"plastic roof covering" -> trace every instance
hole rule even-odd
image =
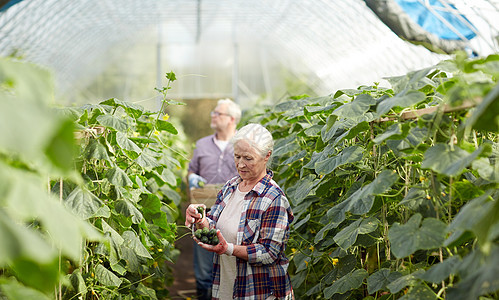
[[[147,33],[152,37],[152,44],[164,45],[164,49],[175,49],[200,55],[204,50],[206,61],[218,57],[209,53],[219,45],[227,45],[232,67],[227,68],[230,78],[237,77],[237,87],[223,92],[236,98],[248,97],[265,92],[265,88],[272,84],[272,75],[263,67],[256,71],[248,69],[243,63],[251,53],[260,53],[261,66],[277,63],[285,66],[298,77],[304,74],[313,90],[320,95],[328,94],[340,88],[353,88],[362,84],[371,84],[385,76],[394,76],[434,64],[447,57],[430,52],[424,48],[403,41],[385,26],[361,0],[193,0],[72,0],[33,0],[19,2],[0,14],[0,55],[9,55],[16,52],[22,54],[26,59],[54,69],[58,90],[63,94],[73,91],[88,77],[97,76],[106,66],[95,62],[109,60],[105,53],[111,48],[119,47],[124,52]],[[210,97],[203,92],[203,87],[189,87],[181,90],[177,96],[194,98]],[[243,79],[246,72],[253,72],[263,82],[251,92]],[[227,65],[227,56],[224,61],[210,61],[212,65]],[[186,47],[197,47],[199,51],[185,51]],[[238,55],[246,49],[262,51],[246,51],[244,55]],[[181,69],[180,62],[171,62]],[[204,63],[198,59],[198,64]]]

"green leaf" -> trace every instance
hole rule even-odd
[[[106,268],[100,264],[97,264],[95,268],[95,276],[98,281],[105,286],[116,287],[120,286],[122,282],[122,280],[111,271]]]
[[[374,140],[374,143],[378,144],[389,138],[393,136],[400,135],[402,132],[401,127],[401,123],[397,123],[393,124],[389,127],[382,133],[376,136]]]
[[[100,143],[99,142],[99,141],[94,139],[90,139],[89,144],[86,146],[85,151],[85,157],[88,159],[96,159],[109,160],[109,158],[106,147]]]
[[[176,80],[176,77],[174,72],[173,71],[169,71],[171,72],[166,73],[165,77],[170,81],[172,82]]]
[[[50,140],[45,152],[50,161],[56,166],[62,170],[67,171],[71,170],[73,166],[73,159],[76,153],[75,149],[74,136],[74,123],[68,120],[60,124],[59,128],[54,131],[55,132],[54,136]]]
[[[118,167],[114,167],[114,168],[109,169],[106,174],[106,178],[108,179],[110,183],[116,186],[132,186],[133,184],[132,182],[126,173],[122,169]]]
[[[95,216],[104,205],[102,201],[92,193],[87,190],[77,186],[65,200],[65,205],[74,212],[73,213],[83,219],[87,219]]]
[[[489,159],[485,158],[480,158],[478,159],[473,161],[472,166],[473,169],[477,171],[480,176],[481,177],[492,182],[494,182],[499,183],[499,168],[495,168],[489,161]]]
[[[414,187],[410,189],[409,190],[403,199],[399,203],[399,205],[403,205],[407,206],[410,210],[415,210],[426,202],[431,201],[426,198],[427,193],[426,192],[421,185],[420,187],[419,187]]]
[[[144,284],[140,283],[139,282],[137,289],[137,293],[140,295],[147,297],[147,299],[157,300],[157,298],[155,290],[151,288],[145,286]]]
[[[351,290],[359,288],[362,284],[364,280],[368,275],[367,271],[363,269],[357,269],[351,273],[347,274],[336,281],[330,286],[324,289],[324,297],[329,300],[333,295],[338,293],[343,294]]]
[[[161,174],[161,178],[168,184],[174,187],[175,186],[177,185],[177,178],[173,172],[168,168],[164,168]]]
[[[428,286],[424,285],[418,285],[413,287],[409,290],[407,294],[400,298],[400,300],[434,300],[439,298],[437,296]],[[457,298],[453,298],[451,299],[455,299]]]
[[[447,279],[451,274],[456,274],[459,266],[461,262],[460,256],[453,256],[446,259],[442,262],[434,265],[424,273],[417,277],[419,278],[433,283],[438,284]]]
[[[394,294],[399,292],[404,288],[407,286],[413,286],[417,284],[419,280],[418,278],[423,272],[424,274],[424,270],[418,270],[410,274],[403,276],[400,277],[395,280],[387,285],[387,286],[390,291],[390,292]]]
[[[344,149],[338,154],[328,158],[324,160],[317,161],[315,164],[315,169],[317,173],[321,174],[326,175],[334,171],[336,168],[346,164],[355,162],[360,161],[363,157],[363,148],[356,146],[352,146]]]
[[[150,255],[148,251],[141,242],[139,238],[137,236],[133,231],[125,231],[122,235],[122,236],[124,240],[123,246],[124,246],[134,251],[136,255],[146,258],[153,259],[151,255]]]
[[[69,283],[70,281],[72,291],[74,291],[74,294],[79,294],[85,297],[87,291],[87,287],[84,279],[82,275],[80,270],[74,270],[69,276]]]
[[[98,104],[105,105],[116,107],[119,106],[123,108],[128,114],[133,116],[134,118],[138,118],[142,115],[144,111],[143,107],[137,104],[125,101],[122,101],[115,98],[111,98],[100,103]]]
[[[58,262],[58,258],[54,256],[53,260],[46,263],[42,263],[39,261],[34,261],[30,259],[26,259],[25,257],[20,257],[9,264],[17,278],[26,285],[37,289],[46,293],[52,291],[58,282],[59,277]]]
[[[412,106],[426,99],[425,93],[418,91],[408,91],[410,92],[398,94],[379,103],[377,107],[377,112],[378,116],[384,115],[388,112],[394,107],[399,107],[404,108]]]
[[[463,259],[463,263],[460,269],[461,280],[452,288],[449,291],[447,295],[448,299],[477,299],[482,295],[497,293],[499,289],[499,279],[497,275],[499,272],[499,248],[497,245],[493,245],[489,252],[491,254],[485,254],[478,250],[473,251],[470,255]]]
[[[310,174],[300,180],[297,184],[293,189],[289,189],[288,191],[291,195],[290,196],[290,200],[294,205],[298,205],[301,201],[307,197],[317,185],[319,182],[319,180],[317,180],[315,175]]]
[[[408,256],[416,251],[421,249],[428,250],[440,247],[442,246],[445,239],[445,235],[446,225],[440,220],[432,218],[425,218],[421,224],[422,215],[416,214],[410,218],[406,224],[400,225],[398,222],[393,224],[390,229],[388,235],[392,247],[391,249],[394,255],[398,258],[402,258]]]
[[[160,166],[160,165],[156,159],[152,156],[144,152],[142,152],[138,158],[134,160],[140,165],[140,166],[146,170],[152,170],[152,169]]]
[[[118,213],[127,217],[131,217],[133,223],[136,224],[140,223],[143,219],[142,213],[135,207],[133,203],[127,200],[118,200],[115,205],[115,209]]]
[[[390,269],[383,268],[369,276],[367,280],[368,290],[369,294],[372,294],[380,290],[382,290],[386,288],[388,284],[401,277],[403,275],[399,272],[391,272]]]
[[[123,244],[124,242],[124,240],[118,232],[104,221],[102,218],[100,221],[102,225],[102,229],[104,233],[108,233],[113,243],[118,246]]]
[[[361,116],[369,110],[370,106],[375,105],[376,101],[370,95],[366,94],[360,94],[351,102],[343,105],[334,110],[332,114],[333,114],[341,118],[356,119]]]
[[[113,115],[105,114],[107,115],[98,115],[97,120],[101,125],[115,129],[115,130],[125,132],[128,128],[129,127],[126,121]]]
[[[386,192],[398,179],[398,174],[394,171],[385,169],[370,183],[364,186],[356,191],[345,200],[348,204],[345,208],[345,210],[357,215],[365,214],[371,209],[373,202],[373,196]]]
[[[32,288],[26,286],[18,282],[12,277],[8,278],[0,278],[0,294],[3,294],[7,299],[12,300],[49,300],[51,299],[41,292]]]
[[[178,133],[177,129],[169,122],[162,120],[158,119],[155,123],[155,128],[158,130],[163,130],[175,135],[179,134]]]
[[[354,244],[357,239],[358,235],[371,233],[377,229],[379,225],[379,221],[373,217],[369,217],[369,218],[357,220],[349,225],[343,229],[337,234],[335,235],[334,240],[342,249],[346,250]]]
[[[121,132],[117,132],[116,135],[116,139],[117,143],[121,148],[126,150],[136,152],[134,153],[140,154],[142,150],[140,147],[127,137],[126,133]]]
[[[436,144],[427,150],[424,155],[424,159],[421,165],[421,168],[430,169],[438,173],[449,176],[455,176],[459,174],[475,160],[479,156],[483,149],[482,146],[471,154],[455,145],[452,147],[446,144]]]
[[[50,263],[56,256],[56,251],[42,238],[40,234],[19,224],[3,212],[3,210],[0,210],[0,240],[3,241],[0,245],[0,266],[4,266],[10,264],[18,258],[23,257],[39,263],[40,265]]]
[[[496,224],[499,224],[499,201],[491,201],[490,195],[494,192],[491,190],[481,196],[470,201],[463,206],[453,220],[448,229],[449,232],[458,231],[472,231],[477,236],[478,240],[482,246],[482,251],[490,250],[485,246],[490,244],[492,238],[491,234],[492,230]],[[453,239],[450,239],[444,243],[446,245],[450,243]]]
[[[472,112],[471,116],[465,121],[465,126],[470,127],[474,129],[492,132],[499,132],[499,84],[496,85],[484,98],[477,106]]]

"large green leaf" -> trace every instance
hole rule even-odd
[[[86,146],[85,151],[85,157],[88,159],[96,159],[109,160],[109,155],[108,155],[106,147],[100,143],[99,142],[99,141],[94,139],[90,139],[89,144]]]
[[[418,91],[408,91],[410,92],[398,94],[393,97],[386,99],[377,105],[377,114],[380,116],[385,114],[394,107],[399,107],[404,108],[412,106],[426,99],[425,93]]]
[[[363,269],[357,269],[351,273],[347,274],[336,281],[330,286],[324,289],[324,297],[329,300],[333,295],[338,293],[343,294],[349,291],[360,287],[365,279],[368,275],[367,271]]]
[[[137,290],[138,294],[144,296],[148,298],[146,299],[157,300],[156,291],[153,289],[145,286],[144,284],[140,283],[138,284]]]
[[[334,110],[333,114],[341,118],[356,119],[361,116],[368,111],[371,106],[376,104],[376,101],[368,94],[360,94],[351,102],[343,105]]]
[[[104,221],[104,220],[101,219],[100,221],[102,226],[102,229],[104,233],[108,233],[113,243],[118,246],[122,245],[124,242],[124,240],[118,232]]]
[[[396,279],[387,285],[387,286],[391,293],[397,293],[407,286],[416,286],[420,280],[417,278],[423,274],[425,270],[418,270],[410,274],[402,276]]]
[[[472,165],[473,169],[477,171],[480,176],[481,177],[492,182],[494,182],[499,183],[499,167],[496,168],[495,166],[490,163],[489,159],[485,158],[480,158],[478,159],[473,161]]]
[[[390,269],[382,268],[368,277],[367,281],[368,289],[369,294],[372,294],[378,291],[386,288],[388,284],[389,284],[397,279],[403,275],[399,272],[391,272]]]
[[[473,110],[471,115],[466,121],[465,125],[475,129],[499,133],[499,84],[497,84],[485,97],[481,103]]]
[[[55,259],[56,251],[42,238],[40,234],[20,224],[5,214],[3,210],[0,210],[0,240],[2,241],[0,244],[0,266],[4,267],[10,264],[18,258],[23,257],[39,263],[40,265],[48,263]]]
[[[406,294],[400,298],[400,300],[432,300],[439,299],[433,290],[428,287],[429,286],[423,285],[417,285],[413,287]],[[457,298],[453,298],[451,299],[455,299]]]
[[[424,273],[417,277],[419,278],[436,284],[440,283],[453,274],[456,274],[458,267],[461,262],[460,256],[453,256],[448,258],[442,262],[434,265]]]
[[[471,231],[477,236],[478,240],[484,248],[481,250],[488,252],[489,250],[491,239],[493,239],[492,230],[499,222],[499,201],[492,201],[490,196],[493,191],[491,190],[481,196],[470,201],[464,205],[449,226],[448,231],[452,232]],[[452,237],[444,244],[446,245],[453,241],[454,237]]]
[[[175,135],[179,134],[178,133],[177,129],[174,126],[174,125],[169,122],[162,120],[157,119],[155,123],[157,131],[158,130],[163,130]]]
[[[315,164],[315,168],[317,173],[325,175],[330,173],[336,169],[336,168],[345,164],[360,161],[363,157],[363,148],[358,146],[352,146],[344,149],[337,155],[335,155],[324,160],[318,161]]]
[[[140,154],[142,150],[141,149],[140,147],[127,137],[126,133],[121,132],[117,132],[116,135],[116,139],[117,143],[121,148],[126,150],[136,152],[134,153]]]
[[[128,114],[132,115],[136,118],[138,118],[142,115],[144,111],[143,107],[137,104],[126,101],[122,101],[115,98],[113,98],[100,102],[99,104],[103,105],[107,105],[115,107],[119,106],[125,109],[125,110]]]
[[[18,282],[12,277],[8,279],[2,278],[0,280],[0,294],[6,295],[6,299],[13,300],[50,300],[51,298],[39,291],[26,286]]]
[[[97,120],[101,125],[115,129],[115,130],[125,132],[128,128],[129,127],[126,121],[123,119],[113,115],[105,114],[107,115],[98,115]]]
[[[421,225],[422,216],[419,214],[415,214],[410,218],[406,224],[394,223],[390,229],[388,235],[391,245],[391,249],[394,255],[398,258],[402,258],[408,256],[416,251],[421,249],[428,250],[440,247],[443,245],[445,238],[446,225],[438,219],[432,218],[425,218]]]
[[[132,223],[136,224],[140,223],[143,219],[143,217],[141,211],[137,209],[133,203],[127,200],[118,200],[115,205],[115,209],[118,213],[127,217],[131,217]]]
[[[345,212],[350,212],[354,214],[359,215],[367,213],[372,207],[374,196],[385,192],[398,180],[398,176],[396,172],[391,170],[383,170],[372,182],[364,186],[356,191],[343,201],[347,203],[347,205],[341,209]]]
[[[389,127],[382,133],[377,135],[374,140],[375,143],[378,144],[387,139],[393,136],[396,136],[402,134],[401,125],[401,123],[397,123],[393,124]]]
[[[109,169],[106,174],[106,178],[108,179],[110,183],[116,186],[132,186],[133,184],[132,182],[126,173],[122,169],[118,167],[114,167],[114,168]]]
[[[54,134],[51,138],[47,147],[45,151],[46,155],[53,164],[62,170],[68,171],[72,169],[73,163],[74,158],[76,153],[75,149],[76,149],[74,141],[74,122],[68,120],[64,122],[61,122],[60,126],[54,130]]]
[[[140,166],[146,170],[152,170],[152,169],[160,166],[160,165],[156,159],[152,156],[146,153],[147,152],[142,152],[139,157],[135,160]]]
[[[92,193],[89,191],[80,187],[76,187],[71,193],[65,200],[65,205],[74,212],[73,213],[83,219],[87,219],[95,216],[104,205],[102,201]],[[109,216],[109,214],[106,215]]]
[[[401,76],[397,76],[385,78],[390,84],[393,88],[394,92],[398,94],[404,91],[409,90],[417,90],[423,86],[427,84],[432,84],[434,83],[425,76],[434,68],[430,67],[419,70],[409,72],[406,74]]]
[[[497,245],[493,245],[490,250],[490,254],[485,254],[478,250],[473,251],[468,257],[464,258],[460,269],[461,281],[449,290],[447,297],[450,299],[478,299],[480,295],[485,295],[499,291],[499,277],[497,276],[499,273],[499,248]]]
[[[455,176],[459,174],[475,160],[481,153],[483,149],[482,146],[471,154],[455,145],[451,147],[449,144],[436,144],[430,148],[425,152],[424,159],[421,165],[421,168],[430,169],[438,173],[450,176]]]
[[[152,257],[142,243],[135,233],[132,231],[125,231],[122,235],[124,241],[123,245],[130,249],[134,251],[136,255],[146,258],[152,259]]]
[[[364,219],[359,219],[349,225],[343,229],[337,234],[335,235],[334,240],[342,249],[346,250],[354,244],[357,239],[358,235],[371,233],[377,229],[379,225],[379,221],[372,217]]]
[[[105,286],[114,287],[119,287],[122,282],[122,280],[111,271],[106,268],[100,264],[97,264],[95,268],[95,277],[99,282]]]

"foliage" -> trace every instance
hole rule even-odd
[[[166,286],[172,281],[171,273],[164,261],[173,262],[179,253],[174,247],[177,230],[175,222],[179,216],[178,206],[180,202],[179,187],[186,162],[185,151],[177,146],[180,139],[177,129],[162,112],[169,105],[181,104],[165,98],[170,85],[156,90],[163,95],[163,105],[158,113],[146,111],[141,106],[113,98],[96,104],[73,108],[54,109],[49,102],[53,97],[48,74],[34,66],[12,61],[2,61],[0,75],[2,80],[1,123],[5,129],[0,138],[1,217],[0,222],[0,296],[4,295],[10,299],[50,299],[55,287],[57,299],[154,299],[167,296]],[[167,73],[168,84],[175,80],[175,73]]]
[[[341,90],[324,97],[296,97],[268,108],[253,117],[251,121],[261,123],[273,133],[275,144],[272,164],[277,181],[284,189],[292,204],[295,216],[288,248],[291,259],[290,274],[297,299],[476,299],[480,296],[494,298],[499,297],[499,192],[499,139],[497,134],[499,126],[499,55],[471,60],[458,53],[455,59],[444,61],[436,66],[388,79],[392,88],[383,88],[378,85],[359,87],[353,90]]]

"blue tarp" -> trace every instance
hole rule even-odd
[[[7,9],[16,4],[19,2],[23,1],[21,0],[11,0],[9,1],[5,4],[5,5],[0,8],[0,12],[6,11]]]
[[[408,14],[411,19],[427,31],[443,39],[450,40],[462,40],[461,36],[460,36],[454,32],[456,31],[469,40],[476,36],[476,35],[470,27],[471,22],[468,21],[463,15],[457,16],[447,10],[442,10],[442,8],[447,8],[438,0],[424,0],[431,5],[432,9],[427,8],[420,0],[396,0],[397,4]],[[447,21],[454,28],[452,29],[437,16],[434,14],[437,14]],[[454,5],[447,5],[455,9]]]

